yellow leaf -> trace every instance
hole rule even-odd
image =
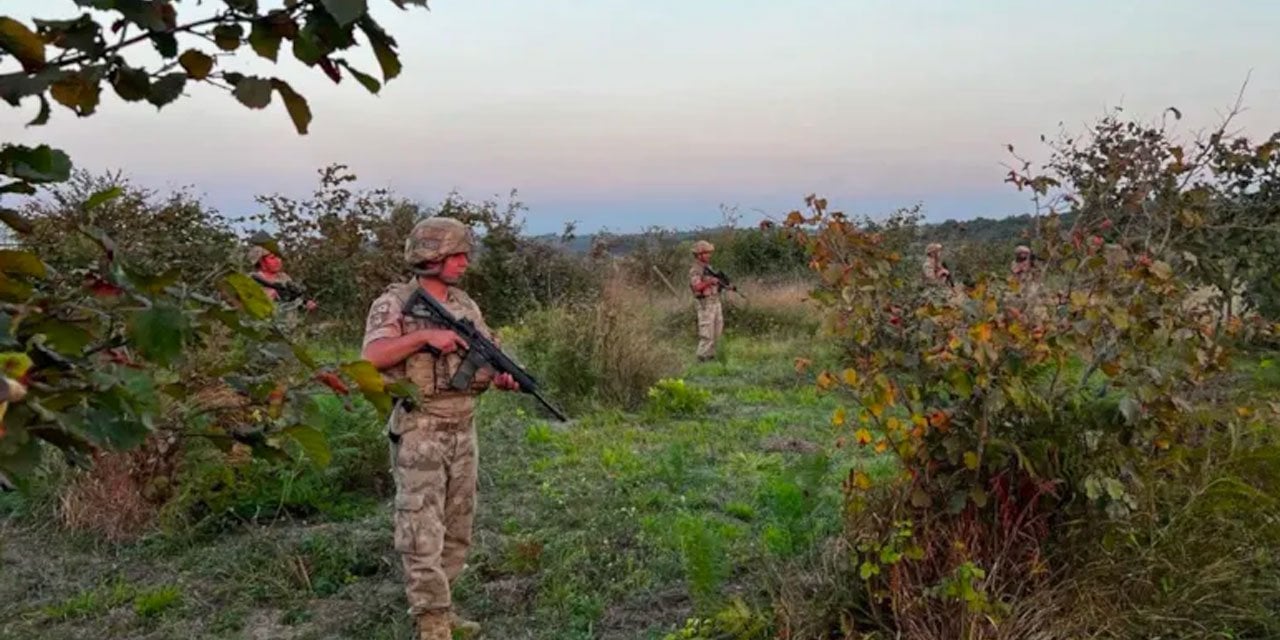
[[[884,411],[885,407],[881,404],[877,402],[872,402],[868,407],[872,415],[877,418],[881,417]]]
[[[876,443],[874,450],[878,454],[885,452],[888,448],[889,444],[887,440],[882,439]]]
[[[1252,414],[1252,410],[1248,407],[1241,406],[1236,408],[1236,412],[1239,417],[1243,418],[1247,418]]]
[[[978,343],[986,343],[991,341],[992,333],[991,324],[983,322],[971,328],[970,333],[971,337]]]
[[[886,430],[890,432],[895,432],[902,427],[902,423],[898,418],[894,417],[889,417],[886,421]]]
[[[855,386],[859,379],[856,371],[852,369],[845,369],[843,372],[843,379],[846,385],[851,386]]]
[[[1081,308],[1087,306],[1088,302],[1088,295],[1082,291],[1073,291],[1070,296],[1070,301],[1073,307]]]
[[[915,426],[922,427],[926,426],[927,422],[924,416],[917,414],[913,414],[911,420]]]
[[[855,437],[859,445],[864,446],[870,443],[873,438],[871,433],[867,429],[863,428],[855,432]]]
[[[1154,445],[1158,448],[1162,450],[1166,450],[1170,447],[1171,443],[1168,439],[1163,437],[1159,437],[1154,441]]]
[[[963,456],[965,466],[971,470],[976,470],[979,465],[979,457],[977,453],[973,451],[967,451]]]
[[[839,426],[844,424],[846,420],[846,416],[844,408],[841,407],[836,410],[832,416],[831,421],[833,426]]]
[[[853,477],[853,482],[854,486],[860,489],[865,490],[871,488],[871,478],[865,472],[859,471],[855,471]]]
[[[7,16],[0,16],[0,48],[12,54],[27,69],[36,70],[45,63],[45,43],[39,36],[24,24]]]
[[[795,370],[797,374],[801,374],[805,372],[812,363],[812,361],[805,358],[797,357],[795,360]]]
[[[828,390],[832,388],[836,385],[836,379],[828,372],[824,371],[817,377],[817,384],[820,389],[824,390]]]

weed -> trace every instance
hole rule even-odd
[[[649,401],[647,409],[653,414],[660,416],[695,416],[704,413],[711,400],[711,393],[688,384],[682,379],[662,379],[649,389],[648,393]]]
[[[182,600],[182,591],[180,587],[169,585],[141,591],[133,597],[133,608],[136,614],[143,618],[149,618],[156,617],[180,605]]]

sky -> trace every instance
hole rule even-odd
[[[1026,198],[1004,183],[1009,143],[1029,157],[1044,157],[1039,135],[1079,131],[1115,106],[1140,119],[1155,120],[1171,105],[1185,114],[1177,129],[1188,135],[1219,122],[1248,78],[1239,130],[1260,137],[1280,128],[1280,3],[1263,0],[1075,0],[1069,3],[1038,0],[431,0],[431,10],[399,11],[390,0],[368,0],[398,42],[405,72],[373,97],[349,79],[339,85],[283,56],[280,65],[243,56],[225,68],[282,76],[308,98],[315,116],[309,136],[297,136],[279,100],[263,111],[249,111],[217,88],[189,85],[184,99],[163,109],[118,100],[108,89],[98,113],[85,119],[57,106],[48,126],[25,128],[37,106],[0,110],[4,141],[53,144],[69,152],[79,168],[124,170],[137,183],[160,189],[188,186],[229,216],[252,214],[255,194],[307,195],[316,186],[318,169],[333,162],[349,165],[365,187],[385,187],[424,203],[437,202],[452,189],[477,200],[518,189],[531,233],[553,232],[575,219],[581,232],[638,230],[651,225],[687,228],[721,223],[720,205],[739,207],[744,225],[799,207],[814,192],[846,211],[874,214],[920,203],[928,220],[998,217],[1026,211]],[[73,0],[3,0],[0,11],[21,20],[77,15]],[[350,56],[357,68],[377,72],[368,50]],[[200,11],[190,1],[178,4],[180,13]]]

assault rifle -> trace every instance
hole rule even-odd
[[[525,370],[478,330],[471,320],[457,318],[419,286],[405,304],[404,313],[412,317],[425,320],[454,332],[467,343],[468,349],[458,370],[450,381],[450,386],[457,390],[469,389],[477,372],[483,367],[497,373],[508,373],[519,385],[520,391],[531,395],[559,420],[563,422],[568,420],[564,413],[551,404],[542,394],[537,381]]]
[[[747,297],[737,289],[736,285],[732,284],[728,276],[724,273],[715,269],[709,265],[704,265],[704,274],[717,280],[721,288],[733,291],[744,298]]]
[[[297,300],[305,296],[305,290],[299,286],[291,282],[279,282],[267,280],[257,273],[254,273],[250,276],[261,286],[275,290],[280,301],[287,303]]]

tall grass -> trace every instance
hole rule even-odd
[[[645,401],[649,388],[659,380],[678,371],[681,364],[680,354],[670,344],[659,339],[656,329],[657,317],[647,297],[640,291],[614,280],[607,283],[598,299],[574,302],[533,313],[510,332],[516,355],[532,368],[560,401],[578,409],[591,404],[636,409]]]

